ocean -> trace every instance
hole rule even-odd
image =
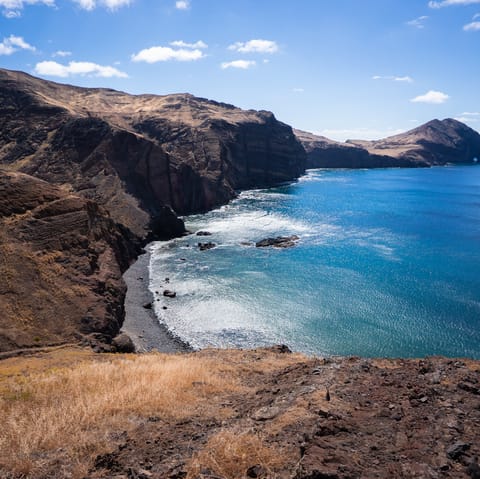
[[[185,217],[186,225],[193,234],[182,238],[151,244],[150,287],[155,296],[155,311],[159,319],[175,334],[196,348],[215,347],[247,348],[282,343],[294,350],[317,355],[356,355],[364,357],[423,357],[429,355],[480,358],[480,166],[451,166],[422,169],[311,170],[297,182],[276,188],[243,192],[229,204],[206,214]],[[257,248],[254,243],[267,237],[296,234],[299,238],[296,246],[287,249]],[[200,252],[197,243],[209,241],[216,243],[215,248]],[[162,295],[164,288],[176,291],[176,298],[167,298]],[[197,231],[208,231],[212,236],[195,236]]]

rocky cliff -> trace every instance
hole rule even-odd
[[[205,211],[233,199],[238,189],[270,186],[296,178],[304,171],[306,154],[290,127],[276,120],[273,114],[265,111],[245,111],[233,106],[183,94],[163,96],[147,95],[134,96],[108,89],[87,89],[40,80],[24,73],[0,70],[0,167],[4,170],[1,175],[0,206],[2,269],[6,278],[1,287],[0,350],[66,341],[83,334],[95,332],[108,343],[122,323],[125,288],[120,275],[132,260],[139,243],[159,239],[167,239],[184,233],[183,222],[174,215]]]
[[[444,120],[433,120],[408,132],[376,141],[349,140],[345,143],[336,142],[324,137],[297,130],[294,132],[302,143],[308,155],[307,168],[364,168],[387,167],[419,167],[457,163],[472,163],[475,158],[480,159],[480,134],[462,123],[452,119]]]
[[[123,300],[126,289],[122,279],[122,274],[139,250],[131,233],[124,227],[113,222],[106,212],[92,201],[70,193],[64,189],[27,175],[0,170],[0,292],[0,351],[74,341],[87,337],[92,333],[97,333],[96,340],[107,341],[117,333],[123,320]]]
[[[269,112],[245,111],[234,107],[185,94],[161,96],[149,95],[134,96],[106,89],[86,89],[39,80],[23,73],[0,70],[0,163],[12,170],[24,172],[56,184],[68,185],[73,190],[105,207],[116,221],[126,226],[139,236],[144,236],[151,220],[159,214],[164,205],[170,206],[178,215],[205,211],[229,201],[238,189],[269,186],[296,178],[304,171],[306,155],[290,127],[280,122]]]

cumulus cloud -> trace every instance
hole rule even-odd
[[[405,23],[408,25],[419,29],[423,29],[425,26],[425,21],[430,17],[426,16],[421,16],[407,22]]]
[[[22,37],[11,35],[7,38],[4,38],[0,45],[0,55],[10,55],[20,50],[24,50],[35,51],[35,47],[29,44]]]
[[[431,90],[426,93],[418,96],[409,101],[416,103],[439,104],[445,103],[449,99],[449,95],[439,91]]]
[[[176,9],[182,10],[186,10],[189,9],[190,5],[190,1],[188,0],[177,0],[175,4]]]
[[[466,5],[479,4],[480,0],[442,0],[440,1],[429,1],[428,5],[429,5],[430,8],[441,8],[451,6],[462,5]]]
[[[73,61],[65,65],[52,61],[43,61],[35,65],[35,73],[47,76],[55,76],[64,78],[76,75],[85,76],[89,76],[111,78],[111,77],[128,78],[127,74],[111,66],[104,66],[91,62],[77,62]]]
[[[399,82],[413,83],[414,80],[409,76],[394,76],[390,75],[386,76],[376,75],[371,78],[374,80],[389,80]]]
[[[260,39],[254,39],[246,42],[237,42],[229,46],[227,49],[237,51],[243,53],[267,53],[271,54],[275,53],[280,49],[275,41]]]
[[[241,69],[248,69],[256,65],[256,61],[246,60],[237,60],[229,62],[224,62],[221,64],[221,68],[224,69],[232,68]]]
[[[167,61],[195,61],[205,57],[204,53],[199,49],[184,49],[186,48],[175,49],[170,47],[158,46],[154,46],[143,50],[131,56],[132,61],[139,62],[144,61],[142,62],[153,63]]]
[[[208,46],[205,42],[201,41],[201,40],[194,43],[190,43],[179,40],[177,41],[170,42],[170,45],[176,47],[184,48],[201,49],[206,49],[209,47]]]

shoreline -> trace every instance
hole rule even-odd
[[[121,330],[132,339],[137,353],[143,353],[155,350],[164,353],[183,353],[192,352],[193,348],[187,343],[172,334],[166,326],[160,323],[155,314],[153,307],[154,297],[149,288],[149,273],[150,253],[147,245],[145,254],[140,255],[137,259],[122,276],[127,286],[127,291],[124,304],[125,308],[125,318]],[[152,304],[151,309],[143,306],[148,304]]]

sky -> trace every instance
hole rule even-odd
[[[349,138],[376,139],[408,130],[434,118],[455,118],[480,131],[480,0],[124,0],[0,0],[0,67],[23,71],[45,79],[82,86],[112,88],[134,94],[146,93],[165,94],[186,92],[249,109],[273,111],[278,119],[298,128],[340,140]]]

